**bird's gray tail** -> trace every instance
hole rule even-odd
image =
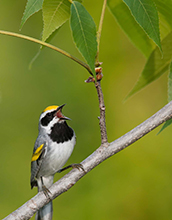
[[[36,212],[35,220],[52,220],[53,212],[53,208],[52,201],[49,202],[49,203],[44,206],[40,209],[39,209],[37,213]],[[53,180],[54,176],[51,176],[47,177],[42,177],[43,179],[43,183],[47,189],[53,184]],[[37,180],[38,184],[38,190],[39,192],[42,191],[42,183],[41,179],[39,179]]]
[[[52,201],[50,202],[40,209],[36,214],[35,220],[52,220],[53,211],[52,202]]]

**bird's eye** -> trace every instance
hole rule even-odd
[[[50,112],[46,114],[48,115],[46,116],[51,117],[52,114]]]
[[[50,112],[46,114],[41,120],[41,125],[43,126],[47,126],[52,119],[53,119],[53,115],[52,112]]]

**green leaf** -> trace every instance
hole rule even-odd
[[[78,2],[74,1],[71,5],[71,13],[70,24],[74,41],[78,49],[83,56],[87,62],[93,74],[95,75],[95,59],[97,51],[96,29],[96,26],[91,16],[84,7],[83,5]]]
[[[44,0],[43,5],[43,16],[44,26],[42,40],[44,41],[57,29],[61,26],[69,19],[70,13],[70,9],[71,3],[67,0]]]
[[[171,61],[170,66],[169,70],[170,68],[168,79],[168,101],[169,103],[172,99],[172,62]],[[158,133],[159,134],[166,128],[170,125],[171,125],[172,121],[172,118],[170,119],[164,123],[162,127]]]
[[[69,19],[70,15],[70,8],[71,4],[69,0],[44,0],[43,5],[43,9],[42,7],[43,13],[43,19],[44,25],[43,32],[42,41],[46,41],[46,40],[54,31],[60,27]],[[82,0],[78,0],[78,2],[82,2]]]
[[[109,0],[107,1],[108,7],[119,24],[123,30],[127,35],[134,45],[147,57],[149,56],[153,48],[153,46],[151,40],[147,35],[145,32],[135,20],[131,14],[130,10],[122,0]]]
[[[26,5],[25,9],[21,22],[20,29],[22,28],[24,24],[30,16],[31,16],[35,13],[39,11],[41,9],[42,9],[43,0],[28,0]]]
[[[156,44],[159,48],[162,53],[162,51],[160,37],[159,26],[159,22],[158,13],[155,5],[153,1],[149,0],[134,0],[136,1],[130,0],[123,0],[129,8],[131,11],[131,12],[135,19],[148,35]]]
[[[155,3],[159,12],[163,15],[164,18],[168,23],[171,27],[172,29],[172,12],[171,14],[172,10],[172,1],[170,0],[154,0]]]
[[[172,53],[172,32],[170,32],[167,36],[162,42],[163,58],[162,57],[158,47],[152,52],[150,56],[138,81],[132,90],[129,94],[126,99],[128,98],[146,86],[158,78],[169,69],[170,61],[171,63]]]
[[[161,35],[161,39],[163,39],[171,32],[172,28],[170,26],[170,24],[169,24],[161,13],[159,13],[159,23]]]
[[[170,125],[171,125],[172,121],[172,118],[170,119],[164,123],[162,127],[158,133],[159,134],[166,128]]]

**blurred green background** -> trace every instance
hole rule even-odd
[[[16,38],[0,35],[0,144],[1,148],[0,159],[0,220],[19,207],[37,193],[37,189],[30,190],[30,161],[35,140],[38,133],[38,122],[39,116],[43,109],[49,105],[54,104],[60,105],[66,103],[63,113],[72,119],[69,123],[76,133],[77,137],[77,144],[68,164],[80,162],[93,152],[100,144],[100,135],[97,117],[99,113],[96,91],[93,85],[83,83],[89,76],[86,70],[62,55],[45,47],[30,71],[27,67],[39,48],[37,44]],[[116,219],[121,220],[172,219],[172,159],[172,147],[171,126],[158,136],[159,127],[128,148],[107,160],[89,173],[67,192],[54,200],[54,219],[80,220],[107,219],[111,220]],[[108,138],[110,142],[124,134],[145,120],[161,108],[167,103],[167,78],[166,74],[148,87],[123,103],[124,99],[136,82],[143,68],[146,61],[142,55],[131,43],[116,23],[110,12],[106,9],[100,48],[100,59],[102,63],[104,77],[102,83],[106,107],[106,115]],[[8,0],[0,2],[0,29],[18,32],[26,1]],[[59,31],[51,43],[65,50],[82,59],[73,45],[68,21]],[[42,15],[41,11],[30,18],[24,26],[20,33],[39,38],[42,28]],[[85,0],[84,5],[93,17],[98,26],[103,0]],[[55,175],[55,180],[57,180],[66,173]]]

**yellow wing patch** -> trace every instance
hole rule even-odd
[[[45,112],[49,110],[55,110],[60,106],[54,105],[50,106],[47,106],[49,107],[45,108],[43,112]]]
[[[42,152],[42,147],[43,149],[44,144],[43,144],[39,146],[33,154],[32,157],[31,162],[36,161],[39,157]]]

